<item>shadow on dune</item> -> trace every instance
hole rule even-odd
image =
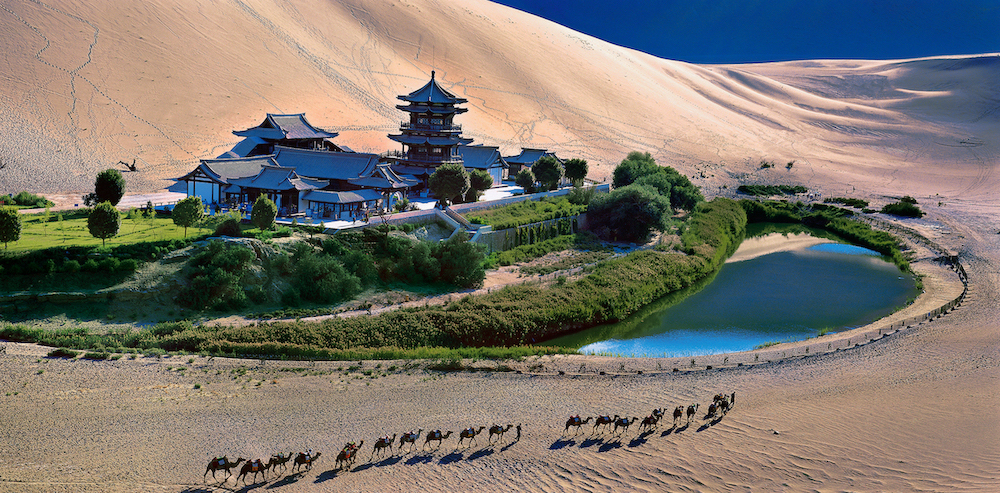
[[[321,483],[335,478],[339,475],[340,471],[339,469],[332,469],[319,474],[314,482],[315,483]],[[295,480],[291,481],[294,482]]]
[[[563,448],[569,446],[575,445],[575,440],[571,439],[565,440],[560,438],[555,441],[550,445],[549,450],[558,450]]]
[[[586,448],[603,442],[603,437],[592,437],[586,439],[580,444],[580,448]]]
[[[455,451],[443,457],[437,462],[442,465],[448,464],[462,460],[464,458],[464,454],[457,451]]]
[[[410,458],[405,461],[405,464],[409,465],[413,465],[421,463],[430,463],[434,456],[430,453],[421,453]]]
[[[622,443],[618,440],[606,443],[600,446],[597,451],[602,453],[607,452],[613,449],[622,448]]]
[[[272,489],[281,487],[296,483],[304,476],[304,471],[300,471],[293,474],[286,475],[280,480],[273,483],[267,486],[266,489]],[[321,474],[321,478],[324,475],[330,473],[329,472]]]
[[[634,438],[629,442],[628,447],[632,448],[640,446],[648,442],[647,437],[653,432],[645,432],[639,435]]]
[[[676,431],[680,431],[675,427],[670,427],[672,428],[667,429],[662,432],[661,431],[660,437],[665,437],[671,434]]]
[[[704,424],[695,431],[700,432],[704,431],[717,424],[722,420],[722,416],[720,416]]]
[[[477,459],[491,455],[495,453],[495,451],[491,449],[482,449],[472,454],[468,458],[468,460],[473,460]]]
[[[179,493],[211,493],[213,492],[218,488],[200,487],[191,487],[183,490]]]
[[[515,440],[502,447],[499,452],[503,452],[507,450],[518,442],[518,441]]]

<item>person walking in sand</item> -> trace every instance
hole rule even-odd
[[[521,433],[522,429],[521,428],[521,424],[518,424],[516,427],[516,436],[515,441],[519,441],[521,437]]]

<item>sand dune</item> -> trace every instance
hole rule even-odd
[[[957,254],[969,270],[969,298],[959,309],[941,318],[851,350],[748,367],[674,373],[686,361],[573,356],[511,363],[526,372],[438,374],[398,370],[379,378],[343,374],[349,363],[317,363],[311,374],[278,370],[307,364],[178,357],[96,362],[45,359],[46,348],[9,343],[0,360],[0,490],[16,492],[85,491],[203,491],[202,472],[212,454],[255,456],[312,448],[325,454],[311,472],[257,487],[277,491],[991,491],[1000,489],[1000,319],[997,150],[999,57],[992,55],[893,61],[811,61],[731,66],[700,66],[664,60],[613,46],[517,11],[486,2],[375,1],[93,2],[57,1],[0,4],[0,35],[5,43],[0,81],[0,191],[70,192],[89,189],[95,171],[121,160],[138,159],[141,172],[126,174],[132,191],[155,190],[203,157],[216,156],[236,141],[231,131],[256,124],[265,112],[306,112],[312,122],[342,132],[338,141],[360,150],[385,151],[402,115],[394,109],[396,95],[420,86],[435,69],[441,82],[471,101],[460,123],[477,142],[505,146],[536,145],[590,160],[603,175],[630,150],[643,150],[684,171],[711,195],[731,193],[740,182],[803,184],[818,192],[881,201],[896,194],[916,196],[929,217],[904,222]],[[644,416],[653,408],[708,401],[718,391],[738,391],[736,408],[720,422],[637,436],[559,439],[566,415],[602,413]],[[453,429],[494,423],[524,423],[522,441],[455,451],[453,439],[435,452],[366,462],[373,437],[420,427]],[[334,472],[333,454],[345,441],[367,440],[356,468]],[[365,362],[363,368],[377,373],[395,362]],[[760,159],[776,161],[775,169],[759,170]],[[928,288],[949,284],[932,276]]]
[[[821,181],[831,194],[911,175],[926,183],[943,170],[960,177],[956,190],[926,189],[926,193],[986,194],[998,184],[992,174],[997,144],[991,140],[1000,123],[995,98],[1000,58],[993,55],[886,62],[822,61],[727,66],[700,66],[661,59],[606,43],[518,11],[484,1],[460,2],[409,0],[393,2],[303,0],[292,4],[263,0],[204,5],[161,0],[134,5],[57,3],[8,3],[0,13],[0,34],[7,43],[3,73],[0,151],[10,164],[3,171],[3,191],[27,188],[42,192],[88,189],[96,169],[136,158],[142,171],[127,175],[132,191],[159,189],[200,158],[216,156],[237,140],[230,131],[255,125],[265,112],[305,112],[314,123],[342,132],[338,141],[359,150],[381,152],[396,147],[385,135],[396,130],[403,114],[394,108],[395,96],[420,86],[435,69],[441,82],[470,101],[461,122],[468,136],[513,153],[522,145],[542,146],[591,161],[596,177],[604,176],[630,150],[650,151],[660,162],[677,166],[709,189],[734,180],[807,183]],[[778,162],[778,169],[758,170],[761,158]]]

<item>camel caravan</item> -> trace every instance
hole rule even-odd
[[[323,454],[310,450],[293,455],[283,453],[272,455],[267,462],[259,459],[249,461],[241,457],[232,462],[226,457],[214,457],[207,466],[203,478],[206,482],[209,471],[217,481],[216,473],[223,470],[226,474],[219,484],[226,483],[232,475],[232,470],[240,467],[236,479],[237,485],[241,479],[246,487],[248,475],[255,483],[259,474],[266,483],[268,470],[273,473],[275,479],[288,468],[286,463],[292,461],[292,474],[311,470],[313,464]],[[563,438],[574,427],[573,437],[583,432],[583,426],[593,421],[591,436],[610,432],[613,436],[623,436],[637,421],[640,434],[649,433],[658,428],[668,409],[664,407],[655,409],[645,418],[615,415],[590,416],[585,418],[578,415],[569,417],[565,423]],[[368,461],[384,458],[389,453],[391,458],[401,453],[405,445],[408,453],[412,453],[425,429],[421,428],[398,434],[386,435],[375,439]],[[459,431],[456,450],[465,444],[467,449],[478,443],[477,437],[488,431],[487,445],[504,443],[506,432],[515,430],[514,443],[521,440],[522,424],[504,426],[495,423],[490,426],[469,427]],[[703,419],[713,424],[726,415],[735,403],[736,392],[727,395],[723,393],[715,395]],[[353,466],[365,441],[347,442],[336,456],[335,470],[341,470]],[[699,407],[698,402],[685,406],[677,406],[673,411],[672,429],[677,429],[679,421],[686,418],[683,428],[688,426],[696,417]],[[425,450],[435,442],[433,450],[440,448],[444,440],[449,439],[455,432],[438,430],[426,431],[421,451]]]
[[[274,479],[287,470],[286,462],[293,461],[292,474],[309,470],[322,453],[310,451],[304,452],[272,455],[268,461],[257,459],[250,461],[241,457],[232,462],[225,456],[213,458],[206,468],[203,479],[207,482],[207,475],[211,472],[214,480],[222,484],[226,483],[233,474],[231,470],[241,467],[236,477],[237,485],[241,479],[246,487],[248,475],[255,484],[259,473],[264,481],[268,481],[267,472],[271,471]],[[388,452],[394,456],[402,452],[404,445],[408,447],[407,453],[412,452],[424,429],[383,436],[376,439],[373,445],[369,461],[377,458],[382,459]],[[502,426],[494,423],[492,426],[469,427],[459,432],[460,439],[456,449],[468,440],[467,448],[476,442],[476,437],[488,429],[489,435],[488,444],[502,443],[505,434],[513,428],[517,431],[514,441],[519,441],[521,437],[522,424]],[[335,462],[335,470],[350,468],[356,460],[359,452],[365,441],[348,442],[337,455]],[[422,450],[426,449],[432,442],[437,442],[437,448],[455,432],[452,431],[433,430],[426,433]],[[221,471],[226,474],[220,481],[216,473]],[[394,453],[392,449],[398,438],[398,445]]]
[[[640,420],[639,433],[648,433],[658,428],[667,411],[666,407],[654,409],[644,418],[613,415],[592,416],[584,418],[579,415],[571,416],[566,420],[563,436],[567,434],[571,427],[575,429],[573,436],[583,433],[582,427],[592,421],[594,422],[590,435],[602,434],[610,431],[613,435],[620,436],[627,432],[631,425]],[[713,401],[709,406],[703,421],[712,420],[711,424],[722,418],[731,409],[735,402],[736,393],[732,392],[729,396],[721,393],[714,396]],[[673,409],[673,416],[672,429],[676,429],[680,421],[686,417],[685,428],[695,418],[699,408],[699,403],[693,403],[685,407],[681,405]]]

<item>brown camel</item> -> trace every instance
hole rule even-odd
[[[619,428],[622,428],[622,433],[626,432],[633,423],[639,419],[636,417],[629,418],[623,417],[616,420],[614,424],[614,432],[617,432]]]
[[[471,443],[476,440],[476,436],[480,433],[487,427],[482,426],[477,430],[473,427],[465,429],[460,432],[460,439],[458,443],[459,447],[466,438],[470,439],[470,443],[469,446],[471,446]]]
[[[714,402],[713,403],[709,405],[708,410],[706,414],[703,419],[706,420],[715,417],[718,408],[718,404]]]
[[[311,456],[301,452],[294,458],[294,463],[292,469],[294,474],[301,466],[305,466],[306,470],[310,470],[312,467],[312,465],[321,455],[320,451],[312,455]]]
[[[372,454],[369,460],[377,453],[381,456],[384,452],[386,448],[390,449],[395,440],[397,435],[394,433],[391,438],[387,435],[378,439],[374,444]]]
[[[657,418],[657,420],[662,419],[664,415],[666,408],[658,408],[660,409],[655,409],[651,411],[651,416],[653,416]]]
[[[617,414],[613,417],[605,415],[597,417],[592,432],[593,435],[599,427],[605,426],[609,426],[616,421],[620,417]]]
[[[564,435],[571,426],[576,427],[576,431],[573,435],[579,434],[581,431],[582,433],[581,426],[591,421],[594,417],[587,417],[586,419],[582,419],[579,415],[575,416],[571,416],[566,422],[566,426],[564,431]]]
[[[272,460],[265,463],[259,459],[256,459],[252,461],[247,461],[242,467],[237,479],[237,484],[242,477],[245,486],[247,484],[245,478],[248,473],[253,472],[254,474],[253,480],[255,484],[257,474],[261,474],[266,482],[266,471],[273,466]]]
[[[683,416],[684,410],[684,406],[677,406],[674,411],[673,414],[674,425],[676,426],[677,421]]]
[[[512,428],[513,428],[513,424],[508,424],[505,428],[499,425],[494,424],[490,427],[489,432],[489,442],[492,443],[495,434],[498,438],[498,442],[502,441],[502,438],[505,433]]]
[[[423,430],[422,431],[422,427],[415,432],[410,432],[402,434],[400,438],[398,451],[399,449],[400,451],[405,442],[411,445],[407,452],[412,451],[412,448]]]
[[[695,415],[700,404],[696,403],[689,406],[688,407],[686,411],[686,416],[689,424],[691,420]]]
[[[640,424],[640,433],[645,429],[651,430],[657,428],[659,419],[656,415],[650,415],[642,420]]]
[[[425,439],[425,443],[422,449],[428,445],[430,441],[438,441],[438,447],[440,447],[443,440],[451,436],[453,432],[449,431],[443,434],[441,430],[436,430],[428,432]]]
[[[352,442],[349,443],[341,450],[336,459],[336,466],[338,470],[345,465],[349,466],[354,462],[357,456],[357,453],[364,444],[364,440],[363,440],[356,444]]]
[[[718,405],[719,409],[723,415],[727,414],[730,408],[730,403],[728,399],[728,397],[727,397],[721,400]]]
[[[216,479],[215,474],[217,470],[225,470],[227,474],[226,479],[232,474],[230,470],[238,466],[238,464],[246,460],[243,458],[239,458],[234,462],[230,462],[226,456],[213,458],[208,465],[204,476],[207,478],[208,471],[211,471],[213,475],[213,479]]]
[[[287,469],[287,463],[293,456],[291,452],[287,454],[282,453],[276,454],[271,456],[269,462],[272,463],[271,469],[277,473],[277,467],[281,466],[283,472]]]

